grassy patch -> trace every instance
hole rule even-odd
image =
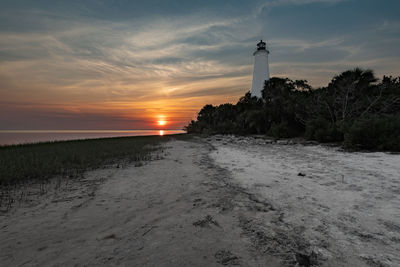
[[[139,162],[151,159],[151,153],[159,148],[160,143],[175,137],[180,139],[185,137],[178,135],[173,135],[169,136],[143,136],[93,139],[50,142],[31,144],[4,146],[0,146],[0,186],[16,184],[28,180],[46,180],[54,176],[59,175],[67,177],[76,177],[86,170],[98,168],[110,164],[114,164],[122,161],[129,162]]]

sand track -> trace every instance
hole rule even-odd
[[[49,192],[39,203],[26,207],[22,206],[0,217],[0,266],[97,266],[101,265],[144,266],[279,266],[276,259],[257,250],[254,246],[250,237],[244,234],[240,223],[247,212],[256,214],[258,207],[264,208],[263,204],[253,202],[245,194],[242,203],[234,190],[226,185],[229,173],[213,164],[209,156],[212,147],[202,141],[192,142],[174,141],[166,144],[164,159],[149,162],[139,167],[113,168],[88,172],[83,179],[70,183],[68,187],[62,187],[56,192]]]

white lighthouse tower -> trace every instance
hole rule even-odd
[[[266,43],[261,40],[257,45],[257,50],[252,54],[255,58],[254,64],[253,77],[251,93],[251,96],[255,96],[259,98],[263,97],[262,96],[261,91],[263,90],[265,81],[270,79],[269,78],[269,71],[268,56],[269,52],[266,46]]]

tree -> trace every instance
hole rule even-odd
[[[254,97],[248,92],[235,104],[223,104],[218,106],[206,105],[200,111],[197,117],[197,121],[191,121],[186,128],[188,132],[206,133],[241,134],[266,134],[278,137],[288,137],[301,136],[322,142],[335,142],[344,140],[347,147],[361,147],[371,149],[381,149],[398,150],[400,146],[399,142],[400,130],[400,78],[396,78],[384,76],[381,82],[378,81],[371,70],[364,70],[358,68],[346,71],[334,77],[327,87],[314,89],[304,80],[293,81],[287,78],[272,78],[266,82],[262,94],[262,100]]]
[[[329,111],[334,121],[345,121],[346,119],[353,118],[360,116],[368,110],[371,104],[372,106],[380,96],[380,93],[377,93],[377,88],[374,84],[377,80],[371,70],[364,70],[358,68],[344,72],[339,75],[334,77],[326,89],[325,101],[327,101],[327,106],[330,110]]]
[[[264,90],[262,91],[262,95],[264,102],[264,110],[267,124],[267,128],[276,127],[280,129],[274,132],[283,132],[287,133],[287,136],[295,136],[304,130],[305,123],[304,119],[305,119],[303,106],[307,100],[306,96],[308,95],[311,88],[305,80],[293,81],[287,78],[272,78],[265,82]],[[288,127],[288,130],[283,130],[282,127]]]

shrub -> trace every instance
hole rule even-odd
[[[268,131],[268,135],[272,136],[276,138],[290,138],[299,136],[301,133],[290,124],[286,121],[284,121],[278,124],[274,123],[271,126],[270,130]]]
[[[310,140],[315,140],[319,142],[333,142],[342,141],[343,139],[343,135],[341,131],[340,131],[335,123],[332,123],[325,119],[321,117],[311,120],[306,123],[305,137]]]
[[[399,115],[380,117],[376,115],[355,120],[352,124],[346,131],[344,137],[344,145],[348,148],[356,148],[372,150],[381,150],[400,151],[400,117]]]

